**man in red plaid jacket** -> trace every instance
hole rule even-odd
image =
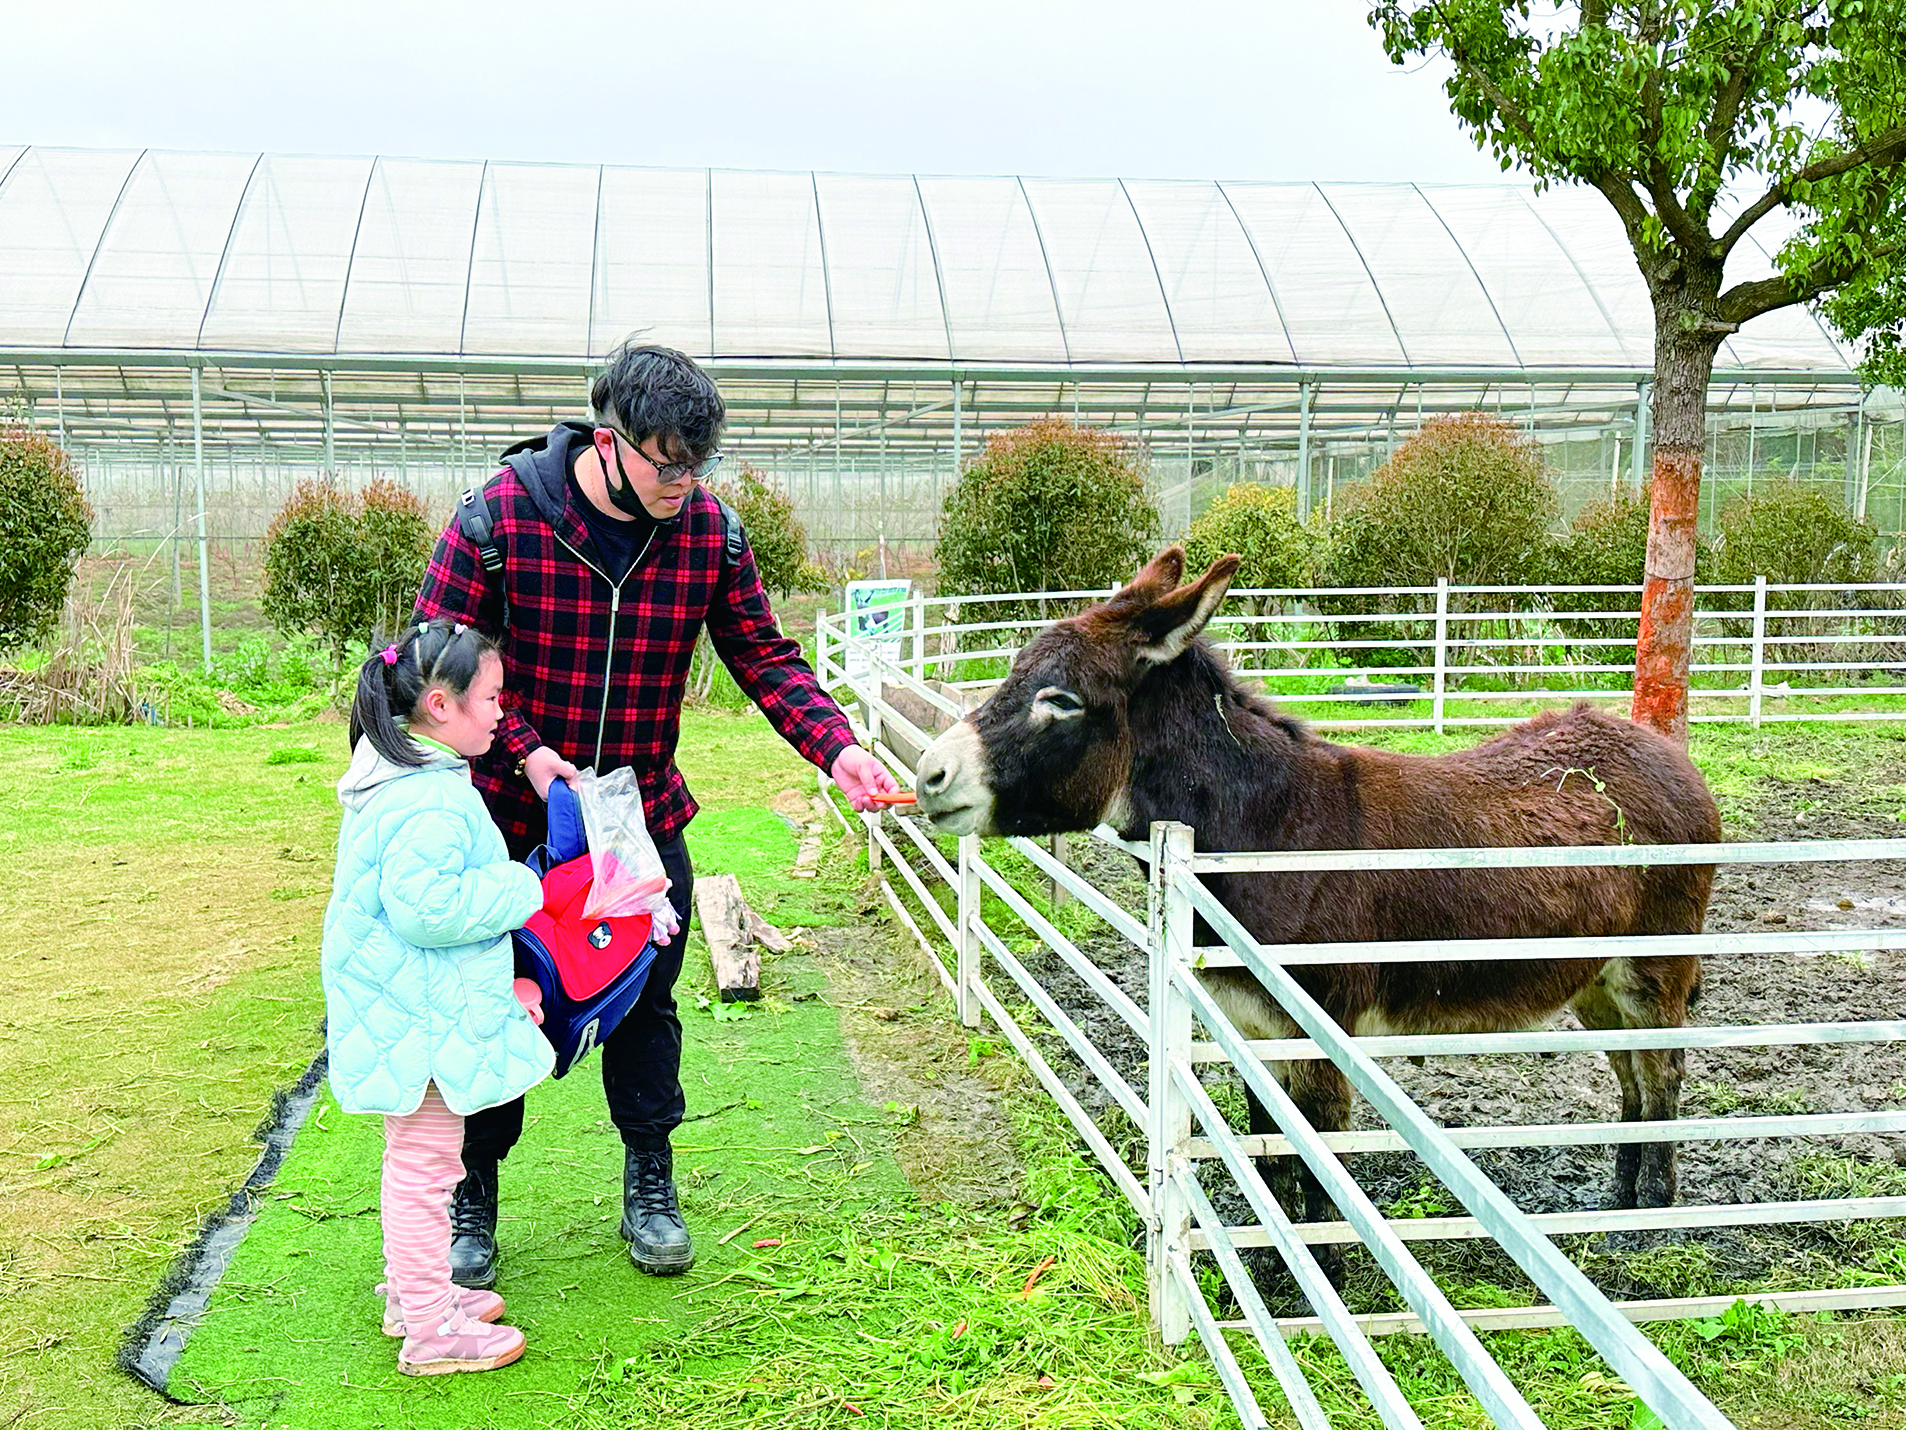
[[[682,834],[698,808],[674,762],[682,702],[696,639],[704,627],[731,674],[791,745],[832,777],[857,810],[876,808],[872,796],[896,788],[884,767],[856,744],[849,721],[775,622],[738,518],[695,481],[714,468],[725,409],[715,384],[691,359],[668,348],[624,346],[591,391],[594,424],[565,423],[505,454],[509,464],[484,487],[495,572],[458,517],[439,536],[417,602],[417,618],[450,617],[498,634],[504,651],[506,712],[491,753],[473,762],[473,780],[518,859],[544,839],[547,786],[589,764],[602,774],[626,765],[635,770],[682,931],[663,947],[639,1001],[600,1047],[608,1108],[625,1144],[623,1232],[636,1267],[655,1275],[685,1272],[695,1257],[673,1185],[670,1135],[685,1113],[680,1081],[681,1027],[672,991],[682,965],[693,875]],[[498,1165],[522,1134],[522,1099],[466,1118],[463,1178],[452,1203],[452,1270],[459,1285],[488,1287],[495,1279]]]

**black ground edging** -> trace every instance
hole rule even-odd
[[[252,1137],[265,1146],[255,1167],[226,1207],[209,1215],[197,1235],[162,1278],[143,1314],[126,1332],[117,1359],[120,1367],[175,1403],[181,1403],[167,1391],[168,1379],[211,1295],[256,1216],[259,1196],[272,1183],[299,1129],[316,1102],[327,1070],[327,1053],[320,1051],[292,1088],[275,1091],[271,1111]]]

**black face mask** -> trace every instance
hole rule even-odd
[[[604,472],[605,490],[612,504],[619,510],[634,518],[654,520],[644,505],[624,470],[620,442],[616,441],[611,443],[615,459],[615,477],[611,478],[606,468]]]

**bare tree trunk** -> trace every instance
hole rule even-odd
[[[1654,728],[1683,747],[1687,744],[1692,627],[1696,565],[1696,529],[1705,444],[1707,390],[1721,334],[1705,323],[1695,332],[1685,330],[1683,319],[1696,314],[1666,295],[1656,297],[1656,346],[1650,524],[1638,638],[1631,719]]]

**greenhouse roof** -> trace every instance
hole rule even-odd
[[[67,363],[167,354],[312,362],[587,366],[632,332],[713,360],[1087,371],[1095,367],[1411,370],[1640,370],[1653,362],[1649,300],[1618,222],[1599,194],[1567,187],[1533,195],[1524,187],[895,176],[0,146],[0,356]],[[1757,319],[1718,355],[1721,368],[1845,376],[1852,360],[1807,311],[1795,308]],[[1751,248],[1737,277],[1769,267],[1766,251]]]

